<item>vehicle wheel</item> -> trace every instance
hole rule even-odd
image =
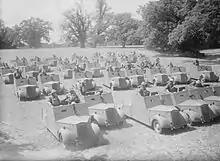
[[[58,141],[61,142],[63,141],[62,135],[59,131],[58,136]]]
[[[188,127],[189,126],[185,125],[180,128],[184,129]]]
[[[163,131],[161,127],[159,122],[156,120],[154,120],[153,123],[153,128],[155,132],[161,134]]]
[[[193,126],[193,123],[189,115],[187,113],[188,119],[188,125]]]
[[[107,129],[108,127],[109,129],[110,125],[106,120],[105,125]]]
[[[19,100],[22,101],[26,101],[25,97],[19,96]]]

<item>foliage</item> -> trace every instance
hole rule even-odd
[[[109,41],[114,41],[118,43],[124,47],[128,44],[138,44],[134,41],[136,40],[140,41],[140,34],[139,36],[141,30],[138,30],[141,25],[141,22],[133,18],[132,18],[130,13],[119,13],[114,16],[113,23],[108,31],[108,37]]]
[[[80,42],[80,46],[81,48],[85,48],[85,44],[87,37],[87,32],[89,29],[91,23],[90,16],[83,10],[83,6],[79,4],[76,4],[76,8],[72,8],[72,9],[66,11],[64,14],[65,19],[62,25],[63,32],[64,36],[64,40],[65,38],[66,42],[70,42],[74,44],[77,42]]]
[[[51,23],[47,21],[41,20],[43,19],[37,18],[32,17],[26,20],[23,20],[19,25],[15,26],[16,31],[18,32],[21,37],[23,41],[29,45],[29,47],[32,47],[37,48],[41,46],[41,41],[44,40],[48,42],[50,41],[50,39],[49,35],[50,31],[52,31]]]
[[[20,47],[25,45],[23,44],[20,36],[18,32],[17,33],[17,29],[16,26],[12,28],[8,27],[5,26],[3,20],[0,20],[0,39],[1,49],[15,48]]]
[[[146,4],[140,7],[138,11],[142,16],[144,25],[144,34],[146,47],[166,49],[179,49],[183,51],[199,49],[206,47],[206,48],[213,47],[219,45],[220,17],[220,1],[216,0],[202,0],[178,0],[180,1],[172,0],[162,0],[158,1],[153,1]]]
[[[110,12],[111,8],[107,3],[106,0],[97,0],[96,3],[96,13],[94,17],[93,18],[95,22],[95,25],[92,27],[90,32],[93,43],[93,47],[96,47],[97,43],[98,43],[102,44],[105,40],[106,31],[111,24],[112,22],[113,16],[114,15]]]

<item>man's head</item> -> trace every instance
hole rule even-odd
[[[174,82],[174,78],[170,78],[169,81],[172,85]]]
[[[53,96],[56,96],[56,90],[53,89],[51,92],[52,97]]]
[[[146,88],[146,86],[145,82],[142,82],[141,84],[141,88]]]
[[[71,94],[75,94],[75,93],[74,89],[70,89],[69,93]]]

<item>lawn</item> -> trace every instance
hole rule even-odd
[[[0,87],[0,109],[1,114],[4,114],[3,121],[11,125],[0,124],[1,128],[2,129],[11,136],[8,143],[0,144],[0,160],[16,159],[26,159],[30,160],[39,159],[47,160],[58,159],[72,159],[83,158],[101,160],[105,159],[120,160],[140,160],[144,159],[151,160],[216,160],[220,159],[220,141],[219,137],[220,131],[220,121],[210,125],[195,127],[183,130],[178,130],[177,132],[167,135],[158,135],[152,130],[145,126],[129,120],[129,126],[117,130],[109,131],[105,136],[106,141],[101,146],[82,151],[65,150],[43,126],[40,121],[40,116],[41,108],[46,102],[46,100],[40,100],[28,102],[19,102],[13,92],[13,85],[4,86],[1,82]],[[194,59],[190,58],[174,57],[160,55],[157,52],[147,51],[142,48],[99,48],[95,49],[91,48],[82,49],[78,48],[60,48],[56,49],[41,49],[31,50],[27,49],[19,50],[1,50],[0,53],[2,59],[8,61],[15,58],[16,56],[30,58],[37,56],[44,58],[52,56],[54,54],[63,58],[70,58],[73,53],[90,57],[93,53],[97,52],[104,53],[108,52],[125,53],[132,51],[137,50],[148,55],[151,59],[155,59],[155,56],[160,56],[163,65],[165,65],[171,61],[175,64],[178,65],[190,62]],[[207,63],[213,62],[218,63],[218,57],[209,56],[211,57],[201,60]],[[64,85],[71,86],[71,81],[66,81]],[[220,52],[217,49],[215,53]],[[209,54],[214,52],[209,51]]]

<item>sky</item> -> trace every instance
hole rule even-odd
[[[74,6],[74,5],[77,0],[0,0],[0,14],[5,23],[5,25],[10,27],[16,24],[19,24],[22,20],[27,19],[31,17],[38,17],[51,22],[54,30],[50,35],[52,43],[53,42],[59,42],[61,33],[60,25],[62,22],[63,18],[62,13],[67,10]],[[136,12],[138,8],[139,5],[142,5],[148,2],[150,0],[107,0],[107,2],[112,9],[113,12],[118,13],[126,12],[130,12],[134,15],[133,16],[138,18],[139,16]],[[95,12],[95,8],[96,0],[83,0],[83,4],[84,4],[86,10],[91,14]]]

